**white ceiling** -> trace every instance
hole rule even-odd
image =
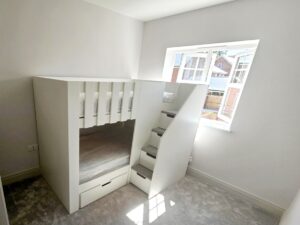
[[[92,3],[111,10],[127,16],[135,18],[143,21],[147,21],[164,17],[185,12],[193,10],[211,6],[227,2],[234,1],[236,0],[83,0]]]

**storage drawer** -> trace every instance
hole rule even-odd
[[[128,176],[129,170],[129,165],[127,165],[125,166],[108,173],[104,174],[104,175],[87,182],[80,184],[79,188],[79,192],[81,193],[91,189],[92,188],[96,186],[101,185],[104,183],[106,183],[113,179],[126,173]]]
[[[97,186],[89,190],[82,193],[81,192],[80,199],[80,206],[81,208],[100,198],[101,198],[106,195],[123,186],[126,185],[127,181],[127,173],[126,173],[107,182]]]
[[[146,152],[145,151],[141,151],[140,158],[140,159],[139,163],[145,167],[153,171],[155,163],[155,156],[150,155]]]
[[[148,194],[150,189],[151,180],[140,174],[136,171],[135,170],[131,170],[130,182],[132,183],[143,191]]]

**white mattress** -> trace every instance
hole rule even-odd
[[[132,136],[129,135],[131,132],[121,130],[121,131],[110,132],[102,131],[96,133],[85,135],[80,137],[80,184],[86,182],[104,174],[110,171],[125,165],[129,164]]]

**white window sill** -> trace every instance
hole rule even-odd
[[[213,120],[202,118],[201,118],[200,122],[200,126],[203,126],[217,129],[222,130],[229,132],[231,132],[231,124],[229,123],[227,123],[219,121]]]

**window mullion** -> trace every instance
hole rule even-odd
[[[196,78],[196,74],[199,63],[200,59],[200,55],[199,57],[198,55],[196,63],[194,70],[193,76],[193,80],[197,79]]]

